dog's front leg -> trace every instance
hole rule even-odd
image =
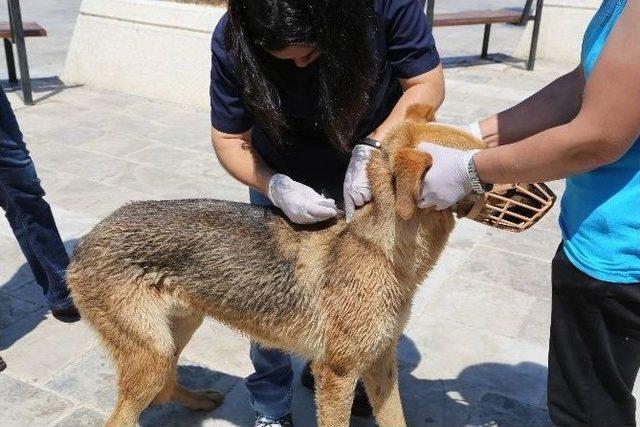
[[[350,419],[355,387],[357,382],[358,376],[357,372],[334,367],[322,362],[313,362],[312,369],[315,379],[316,389],[315,393],[319,427],[348,427]]]
[[[406,425],[400,398],[398,384],[398,375],[396,355],[396,342],[391,346],[389,346],[365,372],[363,378],[367,395],[371,404],[377,424],[381,427],[402,427]]]

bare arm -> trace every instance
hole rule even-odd
[[[529,98],[513,107],[479,122],[484,141],[491,147],[508,144],[525,139],[547,129],[567,123],[576,117],[582,104],[582,96],[585,82],[581,66],[571,72],[559,78]]]
[[[265,195],[268,194],[269,179],[275,174],[266,164],[260,155],[251,147],[251,130],[240,134],[227,134],[212,128],[211,136],[213,147],[220,162],[225,169],[237,180]]]
[[[438,109],[444,100],[445,88],[443,70],[441,64],[439,66],[430,71],[415,77],[401,80],[401,84],[404,92],[388,117],[370,136],[379,141],[384,139],[387,133],[403,120],[406,116],[406,111],[412,104],[427,104],[432,105],[434,109]]]
[[[640,90],[640,27],[636,24],[640,18],[640,0],[630,0],[611,34],[595,68],[585,85],[582,104],[575,118],[569,122],[544,131],[515,143],[483,151],[475,158],[479,176],[483,181],[491,183],[527,182],[545,181],[566,177],[608,164],[620,158],[631,146],[640,134],[640,104],[638,97]]]

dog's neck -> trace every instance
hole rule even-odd
[[[454,222],[453,216],[449,211],[438,212],[434,211],[428,212],[418,210],[416,214],[408,220],[404,220],[397,215],[394,209],[389,207],[388,201],[375,201],[364,207],[358,215],[357,220],[348,225],[350,231],[359,239],[367,241],[379,249],[393,265],[398,286],[398,290],[404,298],[411,299],[418,285],[422,283],[440,255],[453,228]]]

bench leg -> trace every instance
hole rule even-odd
[[[29,71],[27,55],[24,34],[23,23],[21,15],[20,6],[18,0],[8,0],[12,28],[17,51],[20,73],[20,78],[23,95],[23,102],[28,105],[33,105],[33,99],[31,81]]]
[[[486,24],[485,27],[483,41],[482,51],[481,56],[484,60],[488,58],[488,47],[490,38],[491,28],[491,24]]]
[[[543,4],[543,0],[538,0],[535,14],[531,45],[527,68],[530,72],[534,69],[537,50],[537,47],[542,15]]]
[[[9,81],[12,85],[13,84],[17,83],[17,78],[15,65],[15,61],[13,52],[13,48],[12,44],[9,39],[3,39],[4,43],[5,52],[8,71]]]

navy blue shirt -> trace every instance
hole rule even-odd
[[[236,79],[233,62],[224,46],[224,34],[228,19],[226,14],[218,24],[213,34],[212,44],[211,97],[211,122],[213,127],[222,132],[234,134],[252,129],[252,143],[256,150],[275,171],[283,173],[316,189],[324,189],[333,194],[340,189],[349,157],[327,141],[316,122],[318,104],[317,75],[317,61],[304,68],[297,68],[293,61],[274,60],[275,76],[281,76],[282,82],[274,82],[279,91],[284,115],[289,125],[283,134],[284,144],[271,141],[260,123],[255,121],[243,102],[240,82]],[[371,101],[366,114],[358,125],[354,142],[368,135],[386,119],[402,94],[399,80],[414,77],[434,69],[441,62],[426,17],[418,0],[375,0],[375,9],[379,23],[375,38],[375,50],[381,65],[376,83],[371,90],[370,97]]]

